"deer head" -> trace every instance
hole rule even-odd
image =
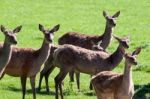
[[[134,51],[133,52],[131,55],[127,54],[125,56],[126,62],[131,65],[128,66],[134,65],[138,65],[137,64],[136,56],[141,52],[141,47],[138,48]]]
[[[119,43],[121,47],[125,48],[125,49],[129,48],[129,38],[127,37],[122,39],[118,37],[114,36],[113,36]]]
[[[7,31],[5,27],[2,25],[1,26],[1,30],[5,36],[6,43],[11,44],[12,44],[16,45],[17,43],[16,33],[20,32],[20,31],[22,27],[23,26],[19,26],[15,28],[15,29],[11,31]]]
[[[54,37],[54,32],[58,31],[60,26],[59,24],[55,26],[51,29],[45,29],[43,25],[39,24],[39,30],[43,32],[45,40],[49,43],[52,43],[52,41]]]
[[[103,11],[103,16],[104,16],[106,20],[107,26],[111,27],[115,27],[116,25],[116,20],[119,15],[120,15],[120,11],[116,12],[113,16],[109,16],[106,12],[107,11]]]

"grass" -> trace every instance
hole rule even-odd
[[[149,42],[150,36],[149,37],[150,27],[149,23],[150,19],[150,1],[148,0],[114,0],[70,0],[12,0],[0,0],[0,23],[11,29],[19,25],[23,25],[22,31],[17,36],[19,44],[16,46],[21,47],[27,47],[38,48],[41,46],[43,35],[38,29],[39,22],[48,28],[50,28],[57,24],[61,25],[59,32],[56,33],[54,43],[57,44],[57,41],[60,36],[69,31],[77,31],[82,33],[91,34],[95,34],[99,35],[103,33],[105,25],[105,20],[102,15],[102,11],[104,10],[108,11],[110,15],[114,14],[116,11],[121,10],[121,14],[118,19],[117,26],[114,31],[114,34],[122,37],[128,35],[129,35],[131,40],[129,52],[134,51],[132,50],[141,45],[143,49],[142,52],[138,58],[139,64],[138,66],[133,68],[133,77],[135,85],[135,89],[136,93],[135,95],[135,99],[145,99],[147,95],[149,98],[150,89],[149,85],[150,81],[149,73],[150,67],[149,68],[150,60],[150,40]],[[69,85],[69,81],[68,76],[65,80],[64,91],[65,89],[65,99],[97,99],[93,92],[89,91],[88,86],[90,77],[84,73],[81,77],[81,92],[78,92],[74,82],[72,90]],[[20,79],[15,77],[11,77],[6,75],[0,82],[0,97],[3,97],[3,99],[12,99],[12,97],[15,99],[21,99],[21,90]],[[59,70],[55,70],[50,77],[49,82],[52,89],[51,95],[45,94],[45,84],[42,85],[42,92],[37,93],[37,99],[45,99],[47,98],[54,99],[54,83],[53,79]],[[28,90],[26,95],[26,99],[32,99],[32,94],[30,84],[31,83],[27,82],[27,88]],[[113,52],[116,48],[118,43],[113,40],[108,49],[109,52]],[[114,71],[118,72],[122,72],[124,64],[123,61]],[[3,42],[4,38],[3,34],[1,32],[0,37],[0,41]],[[38,85],[39,76],[38,74],[36,81]]]

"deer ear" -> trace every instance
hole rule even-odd
[[[128,43],[130,40],[130,35],[127,35],[125,38],[125,39]]]
[[[113,35],[113,36],[116,40],[120,42],[122,40],[118,37]]]
[[[132,56],[137,55],[141,52],[141,47],[138,47],[134,52],[133,50]]]
[[[43,32],[44,30],[44,26],[40,24],[39,25],[39,30]]]
[[[120,15],[120,11],[117,12],[111,17],[116,18]]]
[[[124,56],[126,59],[128,56],[127,52]]]
[[[1,26],[1,30],[4,34],[6,32],[6,28],[2,25]]]
[[[51,32],[55,32],[59,30],[60,25],[59,24],[55,26],[51,29]]]
[[[21,31],[20,30],[22,29],[22,26],[20,26],[16,27],[13,31],[13,33],[17,33]]]
[[[106,11],[103,11],[103,16],[106,18],[108,15]]]
[[[97,45],[100,46],[102,42],[102,40],[101,40],[97,42]]]

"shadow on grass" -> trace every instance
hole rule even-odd
[[[150,73],[150,70],[145,71],[148,73]]]
[[[133,86],[135,87],[135,93],[133,99],[150,99],[150,84],[146,84],[148,85],[137,85]],[[83,90],[85,91],[80,91],[80,93],[82,93],[87,96],[94,96],[95,94],[95,92],[93,91],[87,91]],[[41,92],[37,91],[37,94],[46,95],[55,95],[55,92],[54,91],[50,91],[50,93],[48,93],[45,91],[39,91]],[[71,90],[65,90],[64,93],[65,96],[73,95],[77,95],[78,93],[70,91]],[[8,89],[8,90],[16,92],[21,92],[21,89],[20,89],[13,87],[9,86]],[[31,90],[27,90],[27,94],[32,94],[32,90],[30,89]]]
[[[55,95],[55,92],[51,91],[49,92],[51,93],[49,93],[45,91],[36,91],[37,94],[46,95]],[[8,90],[16,92],[21,92],[23,90],[10,86],[9,85]],[[26,91],[26,94],[32,94],[32,90],[30,89]]]
[[[84,92],[84,95],[89,96],[95,96],[95,92],[94,91],[90,91],[88,92]]]

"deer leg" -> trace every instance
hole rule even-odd
[[[21,77],[21,81],[22,89],[22,99],[25,99],[26,87],[26,79],[28,78],[24,77]]]
[[[45,78],[46,84],[47,82],[48,83],[48,78],[51,72],[53,71],[54,67],[51,63],[50,65],[49,62],[46,62],[44,68],[41,72],[40,74],[40,78],[39,82],[38,91],[42,90],[41,89],[41,85],[43,77],[45,76]],[[46,91],[48,87],[49,88],[47,85],[49,85],[47,84],[46,85]],[[49,90],[49,89],[48,88],[48,90]],[[47,90],[47,92],[48,92],[48,91]]]
[[[90,90],[93,90],[93,87],[91,81],[90,83],[90,87],[89,85]],[[92,78],[92,75],[91,76]]]
[[[73,89],[73,83],[71,82],[74,82],[74,70],[72,70],[69,72],[70,82],[69,82],[71,90]]]
[[[42,71],[40,73],[39,85],[37,89],[38,89],[39,92],[41,89],[41,85],[44,74],[42,69]]]
[[[77,86],[78,90],[80,90],[80,73],[78,72],[79,73],[74,73],[76,74],[76,78]]]
[[[59,73],[55,78],[55,93],[56,91],[55,99],[59,99],[58,94],[58,89],[60,88],[61,99],[65,99],[63,97],[63,93],[61,84],[63,80],[66,76],[69,71],[65,68],[61,68]]]
[[[73,70],[69,72],[70,82],[74,82],[74,71]]]
[[[59,86],[60,91],[61,99],[64,99],[62,88],[62,83],[60,83]]]
[[[36,99],[36,95],[35,82],[35,76],[31,77],[30,76],[30,81],[32,89],[33,97],[33,99]]]
[[[48,78],[51,73],[54,69],[56,67],[52,66],[45,75],[46,90],[48,94],[49,93],[50,93],[48,81]]]

